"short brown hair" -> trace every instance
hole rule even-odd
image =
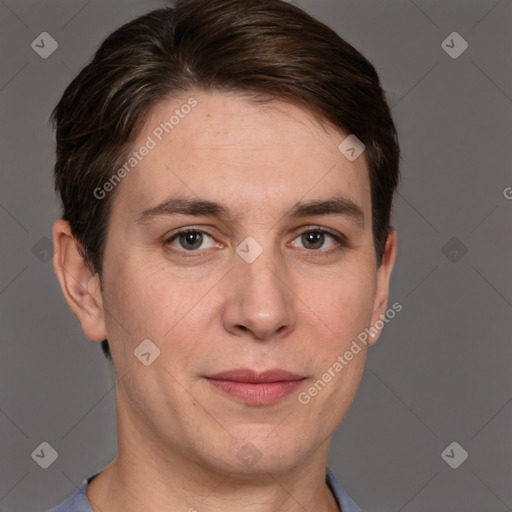
[[[109,216],[116,189],[99,201],[93,191],[106,183],[123,161],[149,112],[158,102],[172,99],[192,90],[243,92],[295,104],[338,130],[355,135],[364,144],[371,188],[373,237],[377,260],[380,266],[388,233],[393,196],[399,179],[399,149],[396,130],[376,71],[369,61],[331,29],[299,8],[281,0],[178,0],[173,6],[153,11],[121,26],[106,38],[90,62],[69,85],[52,113],[51,120],[56,131],[55,189],[60,195],[63,209],[62,218],[68,221],[82,256],[92,270],[102,275],[103,252]],[[107,340],[101,345],[109,356]]]

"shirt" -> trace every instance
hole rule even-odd
[[[89,501],[86,495],[86,488],[89,482],[96,477],[99,473],[85,479],[75,493],[59,505],[47,512],[93,512]],[[341,484],[329,468],[326,468],[326,482],[334,496],[341,511],[342,512],[363,512],[361,508],[351,499]]]

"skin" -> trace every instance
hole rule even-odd
[[[87,488],[93,511],[187,511],[210,512],[335,511],[339,509],[324,479],[331,436],[344,418],[357,392],[367,355],[365,347],[305,406],[296,397],[318,380],[364,329],[374,324],[387,309],[389,279],[395,259],[396,233],[389,234],[382,263],[378,268],[372,236],[370,186],[364,154],[351,163],[337,148],[346,135],[323,125],[303,109],[281,101],[257,106],[238,94],[192,92],[184,98],[156,105],[133,146],[138,149],[159,123],[167,119],[191,96],[199,103],[118,185],[107,233],[101,292],[98,274],[92,275],[80,256],[67,223],[59,219],[54,226],[54,266],[64,294],[86,335],[95,342],[108,338],[115,365],[119,455]],[[307,377],[297,392],[271,405],[248,405],[215,390],[203,376],[240,367],[262,370],[282,368]],[[229,208],[233,218],[219,218],[209,215],[164,215],[137,224],[138,214],[174,195],[218,201]],[[299,201],[322,200],[341,195],[359,206],[364,215],[362,224],[349,215],[313,215],[293,219],[285,213]],[[197,250],[180,244],[180,238],[166,242],[177,230],[189,226],[208,234]],[[146,367],[134,355],[134,349],[147,337],[160,349],[160,356]],[[247,236],[252,236],[264,250],[254,262],[248,264],[235,250]],[[236,455],[248,441],[256,447],[261,458],[251,466]],[[348,246],[339,245],[335,239],[317,233],[321,228],[345,235]],[[300,236],[305,231],[314,231],[318,239]]]

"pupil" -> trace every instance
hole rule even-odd
[[[190,233],[185,233],[181,235],[181,239],[180,241],[182,245],[186,248],[196,248],[200,246],[202,242],[202,234],[198,232],[188,232]]]
[[[306,242],[306,244],[311,246],[318,247],[323,245],[324,238],[324,234],[319,232],[310,232],[303,235],[303,236]]]

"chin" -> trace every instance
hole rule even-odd
[[[237,437],[230,445],[221,451],[215,459],[210,461],[218,470],[242,476],[243,475],[249,476],[285,473],[300,465],[308,455],[301,451],[304,447],[303,440],[294,444],[289,441],[285,444],[284,439],[277,436],[273,439],[258,436],[258,438],[246,435]],[[220,450],[217,444],[215,452]]]

